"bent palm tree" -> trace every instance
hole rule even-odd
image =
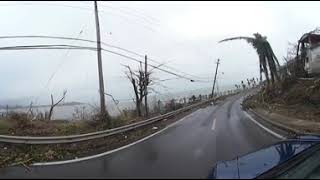
[[[271,81],[273,84],[276,78],[277,82],[279,80],[278,69],[280,66],[278,60],[275,55],[266,37],[259,34],[260,33],[256,33],[255,32],[254,37],[247,37],[241,36],[237,37],[229,38],[219,41],[219,43],[227,41],[236,40],[242,39],[247,41],[250,45],[251,44],[256,51],[259,57],[260,71],[260,80],[262,76],[263,72],[265,76],[268,84],[270,84],[270,79],[271,76]],[[270,73],[270,77],[269,76],[269,71]]]

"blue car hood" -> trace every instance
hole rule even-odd
[[[316,136],[300,136],[293,139],[289,139],[259,150],[255,152],[242,156],[230,161],[218,162],[213,169],[209,176],[209,179],[252,179],[285,162],[296,155],[309,148],[315,145],[320,143],[320,137]]]

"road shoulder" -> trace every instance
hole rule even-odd
[[[257,108],[253,109],[249,109],[248,112],[255,116],[257,120],[264,121],[265,124],[269,124],[270,127],[274,129],[280,130],[287,136],[292,136],[297,134],[312,135],[319,133],[320,129],[320,123],[318,122],[314,122],[306,120],[289,117],[272,112],[267,111],[261,108]]]

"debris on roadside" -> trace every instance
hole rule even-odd
[[[53,160],[55,156],[56,153],[54,151],[50,150],[49,151],[45,153],[45,157],[49,160]]]
[[[23,162],[21,162],[21,165],[27,170],[25,171],[31,172],[31,170],[29,166],[28,166]]]

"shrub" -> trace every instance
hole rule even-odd
[[[29,118],[28,114],[24,113],[11,112],[10,114],[9,112],[8,118],[10,121],[14,121],[16,124],[17,128],[18,128],[22,129],[27,128],[31,126],[31,120]]]

